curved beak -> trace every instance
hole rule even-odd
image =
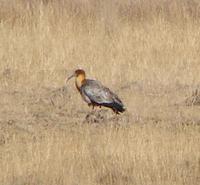
[[[66,77],[65,83],[67,83],[71,78],[75,77],[75,74],[72,74],[72,75],[67,78]]]

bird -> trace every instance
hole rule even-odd
[[[124,105],[117,95],[114,93],[108,88],[103,85],[99,81],[91,79],[88,79],[87,80],[85,71],[81,69],[78,69],[74,71],[73,74],[66,79],[66,83],[71,79],[74,77],[75,77],[75,85],[77,89],[81,95],[83,99],[88,105],[93,107],[97,106],[101,108],[103,106],[111,109],[117,114],[124,112],[126,109]]]

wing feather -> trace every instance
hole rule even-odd
[[[93,102],[100,104],[107,103],[105,104],[113,103],[114,99],[113,101],[113,93],[107,88],[103,86],[100,82],[93,80],[87,80],[87,82],[82,88],[82,93],[83,93]]]

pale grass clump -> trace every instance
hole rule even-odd
[[[178,0],[173,1],[167,0],[100,0],[37,0],[33,1],[17,0],[13,1],[0,1],[0,93],[1,97],[0,122],[0,184],[7,185],[74,185],[78,184],[97,185],[140,184],[156,185],[180,185],[185,184],[198,185],[200,177],[200,163],[199,108],[193,106],[187,107],[177,104],[189,94],[191,89],[199,84],[200,74],[199,56],[200,44],[200,21],[200,3],[196,1]],[[124,102],[127,108],[127,112],[106,122],[98,125],[82,124],[88,109],[75,92],[70,83],[66,91],[67,100],[54,107],[49,102],[49,90],[64,87],[64,78],[77,68],[83,68],[89,77],[96,78],[112,89],[116,90]],[[119,125],[112,124],[116,121]]]

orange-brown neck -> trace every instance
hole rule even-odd
[[[81,86],[84,84],[85,78],[85,74],[80,74],[76,77],[76,81],[75,81],[77,89],[80,90]]]

